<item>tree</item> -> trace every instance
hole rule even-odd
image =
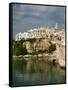
[[[22,40],[20,41],[16,41],[13,49],[13,54],[16,55],[24,55],[28,53],[26,48],[24,47],[23,46],[23,41]]]

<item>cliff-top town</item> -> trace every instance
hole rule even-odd
[[[23,45],[24,46],[25,45],[26,50],[27,48],[28,53],[32,53],[34,49],[35,51],[40,50],[45,50],[46,49],[47,51],[47,47],[48,49],[50,45],[49,41],[51,41],[51,43],[56,45],[56,50],[51,54],[55,56],[58,61],[60,65],[61,66],[65,66],[65,30],[64,29],[60,29],[57,24],[53,27],[49,28],[40,27],[42,28],[36,28],[32,29],[27,32],[21,32],[17,34],[16,33],[15,40],[16,41],[20,41],[21,39],[28,40],[26,39],[31,39],[35,38],[37,40],[35,41],[32,43],[31,43],[28,41],[24,42]]]
[[[32,29],[27,32],[21,32],[17,34],[16,33],[15,40],[16,41],[18,41],[22,39],[22,38],[26,39],[31,38],[42,38],[51,37],[49,36],[54,35],[54,37],[58,37],[62,39],[61,40],[63,43],[64,45],[65,39],[65,31],[62,29],[58,28],[58,24],[57,23],[54,27],[50,28],[46,27],[48,28],[40,27],[42,28],[36,28]]]

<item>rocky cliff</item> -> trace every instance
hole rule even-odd
[[[29,53],[31,53],[35,51],[43,50],[48,49],[48,48],[50,45],[49,41],[48,40],[44,38],[45,39],[41,38],[43,39],[35,39],[37,40],[30,42],[32,41],[27,41],[22,44],[26,47],[26,48]]]
[[[47,37],[43,38],[37,38],[39,39],[36,38],[35,40],[29,41],[28,40],[22,44],[24,45],[22,46],[26,47],[27,51],[30,53],[41,50],[45,50],[49,51],[49,46],[50,48],[51,44],[55,44],[56,45],[56,49],[52,52],[54,53],[50,53],[53,54],[57,57],[56,58],[61,66],[65,66],[65,41],[64,36],[65,38],[64,34],[60,34],[60,32],[64,33],[61,31],[59,31],[55,33],[52,33],[46,38]],[[52,46],[52,48],[53,48],[53,47]],[[44,53],[45,53],[45,52],[44,51]],[[49,52],[48,51],[48,53],[49,53]]]
[[[32,53],[36,52],[38,55],[38,52],[41,52],[46,54],[47,53],[53,54],[57,57],[56,58],[61,66],[64,66],[65,64],[65,31],[63,30],[61,30],[57,28],[53,28],[48,31],[49,30],[45,29],[41,28],[42,29],[37,29],[39,30],[35,29],[29,32],[31,36],[32,37],[25,39],[24,37],[24,41],[22,46],[26,48],[24,49],[28,50],[26,51],[31,54]],[[35,37],[36,35],[36,39]]]

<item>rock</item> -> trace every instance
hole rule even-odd
[[[51,43],[56,45],[56,49],[57,50],[53,51],[52,55],[56,56],[54,57],[56,58],[52,57],[50,58],[53,59],[53,58],[57,60],[58,60],[60,66],[65,66],[65,32],[64,31],[59,29],[60,28],[52,28],[49,32],[46,28],[46,31],[45,29],[43,30],[43,28],[39,29],[41,30],[35,29],[30,31],[32,32],[29,32],[33,34],[32,35],[36,34],[36,38],[35,39],[31,38],[30,37],[28,42],[28,39],[24,41],[26,42],[23,43],[23,48],[24,46],[27,50],[29,54],[30,53],[36,52],[40,50],[48,50],[48,49],[50,45],[50,41]],[[39,36],[39,32],[40,34],[40,36]],[[41,33],[42,33],[43,33],[42,36]],[[48,55],[50,54],[48,53],[47,53]],[[42,55],[44,56],[45,56],[47,55]],[[41,37],[42,38],[38,38],[40,37]],[[41,55],[37,55],[40,56],[41,56]],[[43,31],[45,31],[43,32],[41,31]],[[43,34],[45,33],[45,35]]]

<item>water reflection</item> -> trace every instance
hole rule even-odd
[[[43,60],[39,60],[35,58],[34,59],[24,60],[14,60],[13,63],[13,84],[14,86],[23,85],[21,86],[25,85],[29,85],[44,84],[54,84],[61,83],[65,83],[65,69],[61,69],[58,65],[54,65],[52,62],[48,62],[48,61],[41,59]]]

